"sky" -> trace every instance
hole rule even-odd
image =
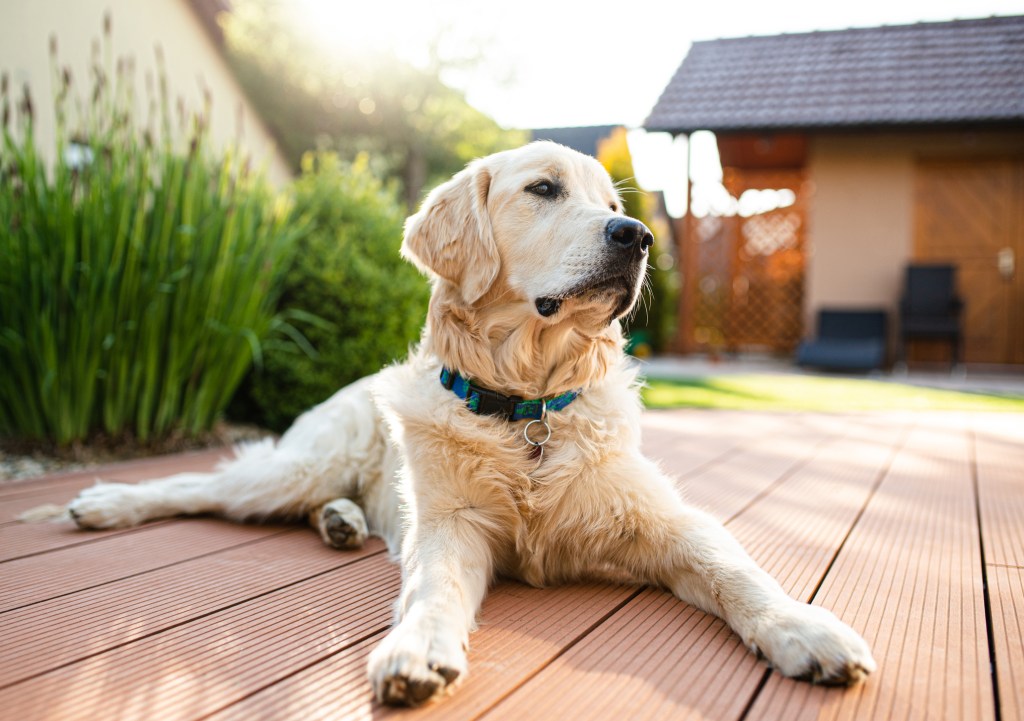
[[[306,16],[314,33],[325,43],[388,50],[416,64],[425,62],[429,40],[440,36],[442,56],[465,61],[465,68],[448,72],[444,80],[464,91],[469,102],[505,127],[532,128],[616,124],[639,128],[683,59],[692,41],[720,38],[887,25],[1024,13],[1024,0],[705,0],[698,3],[685,0],[552,0],[525,2],[478,0],[360,0],[295,0],[298,12]],[[638,178],[649,190],[678,184],[678,167],[685,167],[685,142],[633,133],[630,137]],[[694,144],[694,163],[698,170],[715,164],[713,143],[697,138]]]

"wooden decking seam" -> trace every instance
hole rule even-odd
[[[351,558],[334,566],[255,594],[198,614],[147,633],[142,634],[120,643],[115,643],[95,652],[84,655],[6,684],[0,684],[0,690],[19,684],[32,679],[129,645],[167,632],[228,610],[335,571],[346,566],[358,563],[372,557],[384,554],[387,550],[383,549],[355,558]],[[259,539],[255,539],[241,546],[262,542],[270,538],[295,532],[289,530]],[[229,547],[204,556],[209,556],[235,549],[240,546]],[[125,579],[118,579],[112,583]],[[181,563],[194,560],[190,559]]]
[[[810,453],[795,462],[790,466],[777,478],[758,493],[753,496],[748,502],[722,522],[726,525],[737,518],[764,498],[771,494],[776,488],[784,483],[812,462],[822,451],[827,444],[849,437],[851,433],[825,434],[814,445]]]
[[[220,707],[210,712],[197,717],[194,721],[202,721],[222,713],[233,706],[253,697],[277,684],[285,681],[329,660],[334,657],[370,640],[383,635],[390,629],[390,625],[386,625],[349,642],[345,645],[322,657],[318,657],[306,664],[296,668],[292,671],[283,675]]]
[[[768,682],[774,672],[773,668],[769,667],[764,670],[761,678],[752,693],[737,721],[744,721],[748,718],[761,694]]]
[[[639,588],[579,633],[546,661],[540,664],[517,685],[510,688],[474,717],[476,719],[481,719],[494,710],[506,699],[521,688],[528,684],[532,679],[564,655],[595,630],[637,598],[648,587],[644,586]]]
[[[890,450],[889,456],[877,474],[865,498],[863,503],[834,552],[809,598],[808,603],[813,602],[846,545],[851,535],[863,517],[881,485],[889,473],[896,458],[902,450],[913,429],[912,425],[908,424],[903,426],[901,434]]]
[[[90,544],[102,542],[109,538],[123,536],[141,532],[168,524],[174,519],[163,519],[148,523],[144,526],[116,529],[111,529],[99,535],[95,535],[87,533],[82,533],[79,540],[70,541],[65,544],[2,559],[0,563],[6,563],[12,561],[44,555]]]
[[[859,523],[881,485],[891,470],[894,461],[904,446],[913,428],[913,424],[905,424],[902,428],[901,435],[890,449],[888,458],[878,472],[860,508],[837,547],[809,597],[808,602],[812,602],[817,596],[854,530]],[[773,668],[769,667],[765,671],[738,720],[745,721],[751,712],[770,678],[775,672]]]
[[[260,541],[266,538],[294,532],[292,528],[266,534],[258,538],[250,539],[228,546],[149,568],[114,578],[98,583],[59,593],[16,606],[0,610],[0,615],[25,608],[58,598],[73,595],[80,592],[116,583],[122,580],[139,576],[163,569],[190,562],[196,559],[212,556],[227,550],[243,547]],[[150,524],[137,530],[142,531],[161,526],[158,524]]]
[[[981,506],[980,485],[977,458],[977,437],[973,428],[967,428],[966,433],[968,440],[970,473],[977,523],[984,611],[992,690],[993,694],[995,721],[1002,721],[1002,706],[999,685],[999,677],[995,646],[995,634],[985,549],[983,520]]]

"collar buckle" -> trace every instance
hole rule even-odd
[[[478,395],[479,399],[477,410],[478,414],[498,416],[506,420],[511,420],[515,414],[517,405],[523,399],[517,396],[507,396],[471,384],[471,389],[474,394]]]

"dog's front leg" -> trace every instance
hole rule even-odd
[[[853,684],[865,678],[876,666],[866,643],[857,633],[825,609],[794,600],[786,594],[777,582],[753,561],[731,534],[712,516],[684,504],[667,478],[643,458],[628,464],[635,483],[632,494],[620,502],[634,511],[619,516],[638,518],[626,544],[627,566],[670,589],[677,597],[724,619],[753,652],[763,656],[783,675],[825,684]]]
[[[825,684],[853,684],[862,680],[876,668],[867,645],[860,636],[826,609],[797,601],[789,597],[772,577],[756,565],[739,544],[716,520],[696,510],[688,509],[677,519],[677,527],[683,532],[674,540],[677,562],[664,579],[675,595],[723,618],[753,652],[764,656],[777,671],[787,676]]]
[[[377,699],[385,703],[400,705],[418,705],[452,688],[457,679],[466,675],[468,636],[491,578],[493,565],[488,538],[475,517],[475,509],[461,509],[447,512],[430,520],[418,519],[410,530],[403,549],[403,585],[397,609],[397,624],[370,656],[368,671]]]

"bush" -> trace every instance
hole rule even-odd
[[[296,230],[284,203],[269,189],[259,174],[247,172],[245,160],[229,153],[217,159],[207,152],[202,118],[193,118],[191,134],[177,150],[171,136],[165,92],[162,99],[165,132],[158,141],[134,126],[130,112],[134,98],[126,71],[113,84],[100,70],[72,143],[66,128],[70,77],[65,70],[57,98],[58,142],[56,163],[49,173],[32,135],[32,110],[27,88],[15,119],[7,80],[3,79],[3,131],[0,164],[0,313],[0,434],[67,444],[100,432],[113,436],[129,434],[145,442],[178,431],[190,436],[208,430],[226,406],[275,321],[279,281]]]
[[[677,319],[678,273],[670,246],[672,237],[669,227],[655,221],[654,199],[640,187],[636,180],[628,147],[626,129],[620,126],[610,136],[599,143],[597,157],[612,177],[620,191],[626,215],[644,222],[653,232],[656,240],[651,250],[651,259],[643,293],[636,307],[624,321],[624,330],[628,338],[627,351],[639,356],[666,351],[676,331]]]
[[[404,356],[423,323],[428,295],[427,285],[415,270],[398,256],[405,213],[392,190],[387,188],[369,171],[365,155],[352,164],[343,164],[335,154],[307,154],[302,160],[302,175],[294,186],[295,210],[311,223],[310,231],[299,240],[292,265],[286,276],[279,311],[298,325],[316,353],[301,353],[294,343],[267,345],[262,369],[254,369],[232,407],[230,414],[281,431],[298,415],[348,383],[378,370],[387,363]]]

